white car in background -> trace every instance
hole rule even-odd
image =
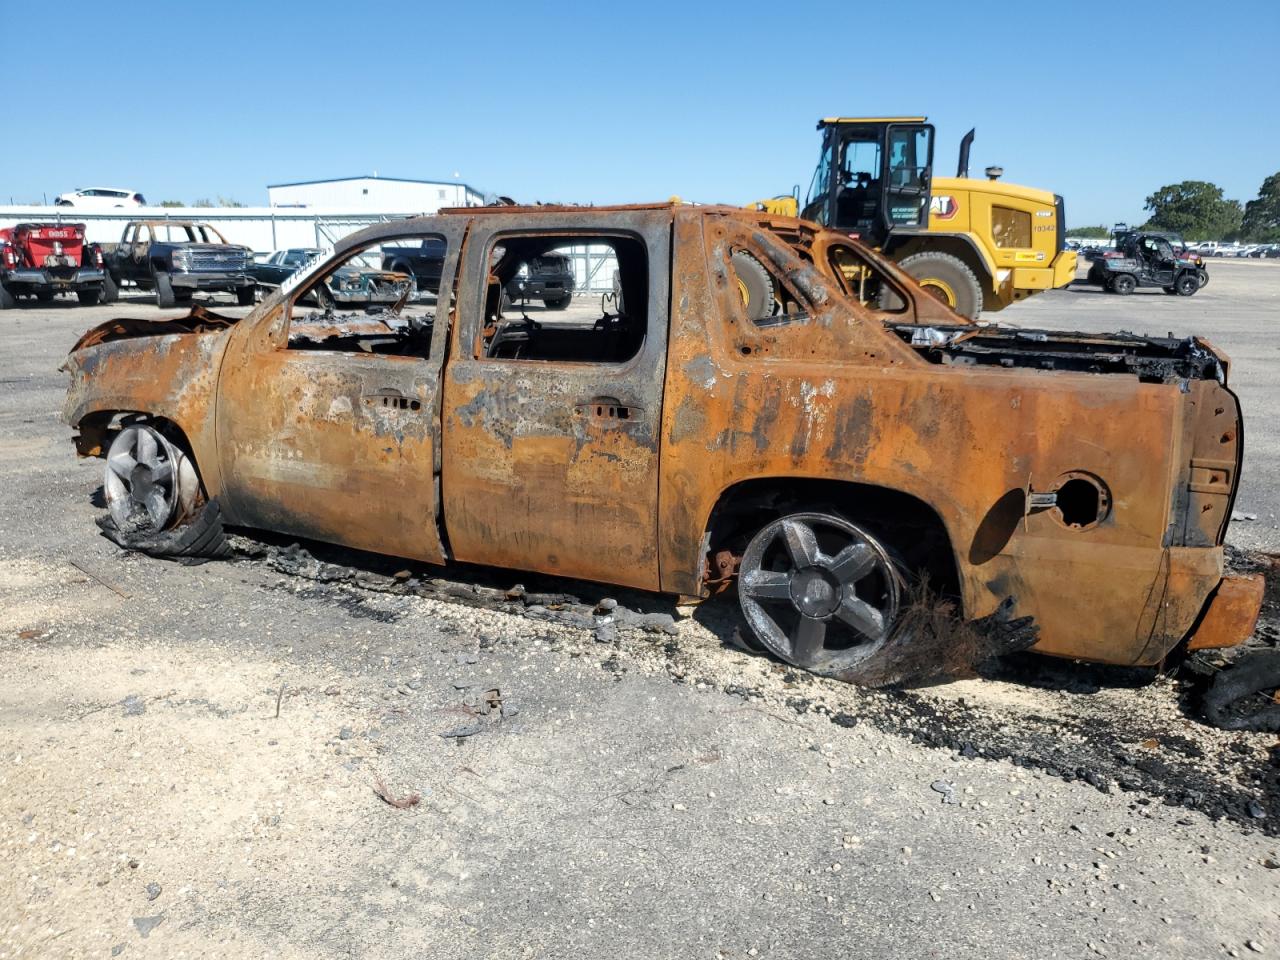
[[[110,209],[146,206],[146,201],[142,194],[134,191],[115,188],[85,188],[62,194],[55,199],[55,206],[70,206],[83,209]]]

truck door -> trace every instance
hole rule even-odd
[[[370,302],[370,291],[332,274],[342,265],[367,274],[381,268],[381,244],[437,236],[449,250],[444,268],[449,291],[467,221],[462,217],[411,220],[379,230],[376,239],[345,246],[323,263],[284,284],[284,300],[235,327],[219,372],[216,424],[223,492],[229,514],[235,522],[389,554],[440,563],[445,558],[439,531],[439,400],[449,301],[406,289],[395,304]]]
[[[658,586],[657,532],[658,448],[669,307],[671,213],[667,210],[540,215],[536,230],[520,215],[478,217],[468,241],[459,287],[459,320],[445,378],[443,421],[443,515],[451,551],[459,560],[618,583],[651,590]],[[522,264],[547,253],[566,256],[574,266],[577,294],[566,304],[525,303],[504,306],[503,288]]]
[[[929,212],[934,129],[932,125],[919,123],[897,123],[888,125],[882,159],[881,190],[882,199],[880,212],[885,237],[895,228],[926,226]]]

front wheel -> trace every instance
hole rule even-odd
[[[120,546],[159,556],[212,558],[229,556],[218,503],[205,501],[194,462],[164,431],[147,422],[127,424],[115,437],[107,453],[103,487],[108,513],[98,522],[104,533]]]
[[[16,297],[0,282],[0,310],[10,309],[14,309],[17,304]]]
[[[765,524],[746,546],[739,569],[738,592],[741,609],[754,634],[766,648],[786,662],[823,674],[853,672],[888,642],[899,610],[903,579],[886,549],[865,530],[837,515],[823,512],[789,514]]]
[[[548,309],[555,310],[564,310],[571,304],[571,296],[566,296],[561,298],[544,300],[544,304]]]
[[[1180,275],[1175,282],[1175,288],[1177,295],[1187,297],[1194,295],[1200,288],[1200,284],[1198,276],[1196,272],[1188,271]]]
[[[107,272],[103,282],[101,298],[101,302],[106,304],[118,302],[119,293],[118,286],[111,274]]]
[[[1208,285],[1209,281],[1209,276],[1207,270],[1203,268],[1197,270],[1198,278],[1198,283],[1201,288]]]
[[[155,278],[156,302],[159,308],[171,308],[177,305],[177,300],[169,276],[163,273],[156,273]]]
[[[976,320],[983,309],[983,292],[977,276],[963,261],[952,255],[931,251],[913,254],[899,262],[899,266],[932,296],[947,305],[955,312],[967,318]]]
[[[256,284],[243,287],[237,288],[236,292],[237,302],[239,306],[250,306],[254,304],[256,300]]]

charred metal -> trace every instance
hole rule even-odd
[[[1123,664],[1154,664],[1187,639],[1218,647],[1245,639],[1257,614],[1256,593],[1224,575],[1223,540],[1242,460],[1241,417],[1224,356],[1204,340],[1011,329],[966,323],[873,251],[814,224],[742,210],[664,205],[603,208],[470,208],[368,228],[237,322],[198,308],[172,321],[117,320],[88,332],[70,353],[66,421],[79,431],[79,453],[105,457],[126,496],[136,486],[168,525],[201,522],[156,497],[215,507],[221,520],[434,563],[453,559],[699,597],[736,585],[747,621],[770,651],[798,665],[861,683],[898,675],[911,657],[945,661],[961,648],[998,653],[1031,644],[1049,654]],[[523,262],[586,241],[609,247],[617,263],[613,295],[600,304],[533,316],[503,295]],[[383,242],[420,239],[441,252],[439,290],[406,292],[356,311],[323,295],[324,283],[350,259]],[[198,492],[171,479],[193,464]],[[939,630],[938,609],[964,631]]]

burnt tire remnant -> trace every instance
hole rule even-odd
[[[1204,697],[1204,714],[1209,723],[1224,730],[1239,731],[1280,732],[1280,701],[1275,700],[1275,694],[1280,685],[1280,650],[1264,650],[1246,654],[1217,673]]]
[[[227,559],[233,555],[225,534],[219,502],[215,499],[201,506],[190,520],[172,528],[157,532],[120,529],[109,514],[95,519],[105,536],[123,548],[143,552],[156,557],[178,559],[191,563],[217,559]]]

